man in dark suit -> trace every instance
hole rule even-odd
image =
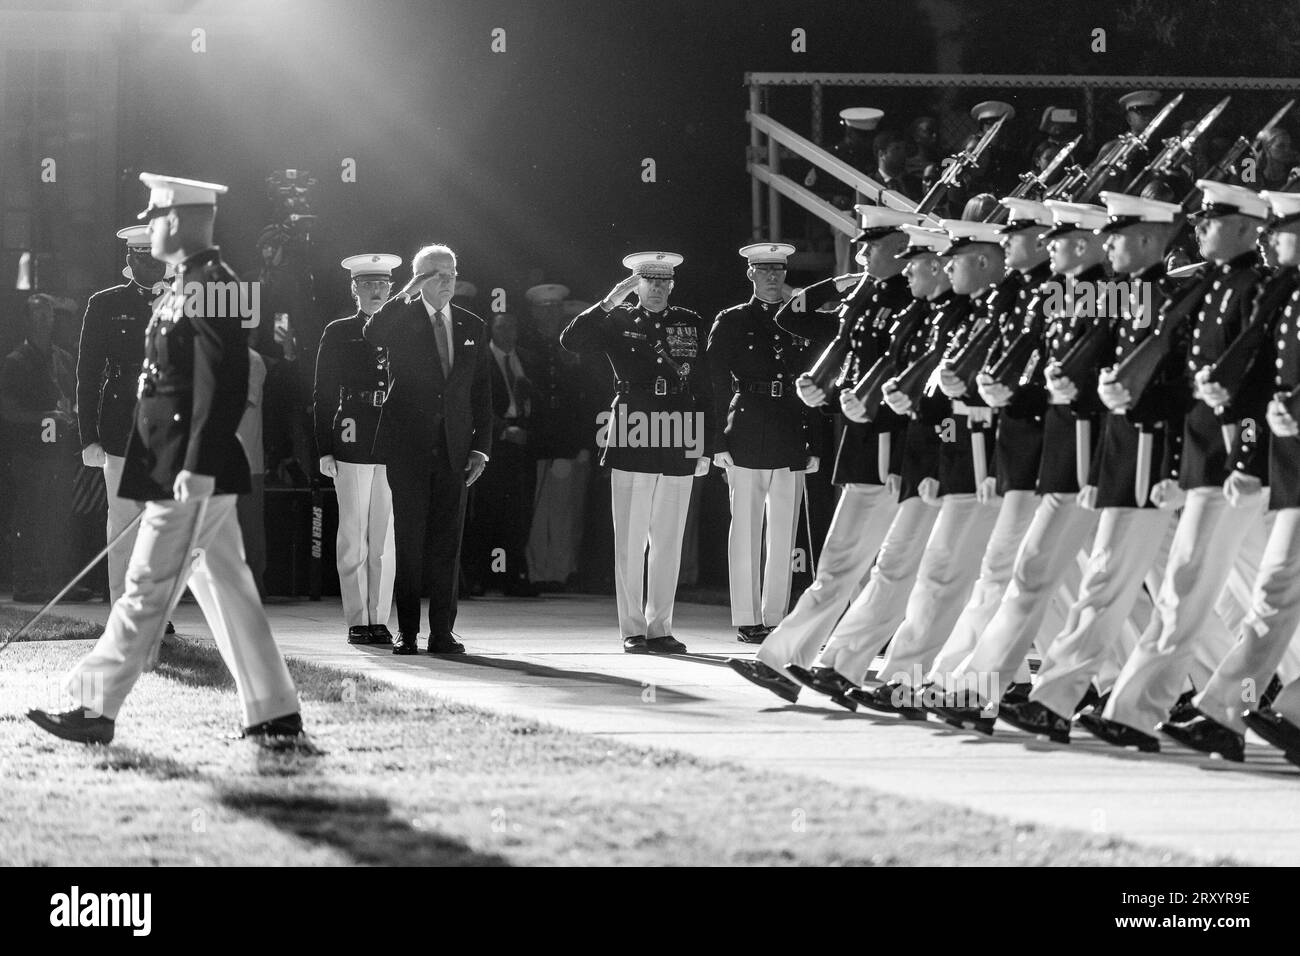
[[[263,744],[303,734],[296,689],[273,637],[244,555],[236,511],[236,495],[250,491],[249,465],[236,434],[248,398],[249,360],[243,318],[258,319],[257,306],[246,316],[240,286],[212,241],[217,196],[226,192],[225,186],[142,173],[140,179],[151,189],[149,206],[139,217],[149,222],[152,256],[178,267],[171,289],[157,302],[145,333],[144,360],[119,494],[146,503],[126,576],[124,595],[114,603],[103,636],[69,673],[65,687],[78,706],[61,714],[30,710],[27,717],[54,736],[85,743],[108,743],[113,739],[117,714],[161,637],[169,613],[186,582],[192,588],[242,700],[244,735]]]
[[[412,261],[413,277],[404,289],[366,322],[363,335],[371,344],[389,349],[390,387],[376,441],[383,450],[393,502],[396,554],[395,600],[400,631],[393,642],[394,654],[418,654],[417,642],[425,568],[429,567],[430,629],[428,652],[434,654],[465,652],[453,634],[457,606],[460,552],[467,488],[479,478],[488,460],[492,437],[492,401],[487,327],[474,313],[450,304],[457,274],[455,253],[445,245],[428,245]]]
[[[473,492],[467,544],[467,579],[479,594],[487,586],[499,586],[507,597],[536,597],[540,591],[531,583],[525,553],[532,512],[534,453],[532,356],[517,348],[519,329],[515,315],[500,312],[491,319],[490,364],[493,417],[494,463]]]

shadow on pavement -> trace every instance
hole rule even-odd
[[[647,685],[645,681],[588,671],[558,668],[529,661],[466,654],[439,656],[437,660],[443,663],[464,664],[518,673],[542,679],[575,681],[587,684],[634,689],[639,693]],[[683,702],[706,700],[699,696],[657,685],[655,696]]]

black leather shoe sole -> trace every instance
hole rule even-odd
[[[656,638],[647,639],[646,644],[647,650],[653,654],[679,654],[688,652],[686,646],[671,636],[665,636]]]
[[[1236,734],[1228,728],[1202,716],[1190,722],[1179,724],[1163,722],[1157,726],[1157,730],[1177,742],[1191,749],[1208,754],[1218,754],[1226,760],[1234,762],[1244,762],[1244,737]]]
[[[43,711],[35,709],[27,712],[26,716],[41,729],[59,738],[77,743],[106,745],[112,742],[115,729],[114,722],[105,718],[98,720],[84,720],[76,725],[70,725]]]
[[[827,697],[834,703],[851,712],[857,712],[858,704],[847,696],[847,692],[856,688],[846,679],[828,679],[822,676],[826,669],[820,667],[816,672],[788,663],[785,670],[796,682],[814,691]]]
[[[1300,765],[1300,728],[1271,710],[1244,710],[1241,717],[1248,727],[1273,747],[1283,751],[1291,762]]]
[[[1070,741],[1069,721],[1052,720],[1056,716],[1046,707],[1031,701],[1016,703],[1003,703],[999,710],[998,719],[1028,734],[1046,737],[1054,743],[1069,745]]]
[[[419,647],[414,641],[398,643],[393,645],[393,654],[401,656],[419,655]]]
[[[1155,753],[1160,752],[1160,744],[1157,738],[1118,722],[1103,718],[1094,714],[1086,714],[1078,717],[1077,724],[1105,743],[1121,748],[1136,747],[1140,752]]]
[[[633,636],[623,639],[623,649],[625,653],[634,654],[648,654],[649,652],[644,636]]]
[[[440,655],[445,656],[466,654],[466,650],[464,646],[458,642],[450,642],[448,643],[429,644],[427,650],[428,654],[437,656]]]
[[[757,661],[734,659],[727,660],[728,666],[736,673],[757,686],[769,691],[788,703],[795,703],[800,693],[799,685]]]

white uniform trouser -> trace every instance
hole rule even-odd
[[[957,676],[974,673],[982,685],[1003,688],[1015,677],[1040,631],[1059,584],[1067,579],[1077,565],[1077,554],[1087,546],[1098,519],[1097,512],[1079,507],[1074,493],[1050,493],[1042,496],[1016,558],[1012,579],[998,608],[970,655],[957,669]]]
[[[539,460],[537,464],[537,477],[532,522],[526,550],[526,561],[532,581],[564,583],[578,568],[578,557],[585,514],[585,506],[591,467],[589,457]]]
[[[125,580],[125,594],[113,605],[104,633],[91,651],[67,674],[67,688],[77,704],[114,719],[142,670],[150,650],[162,635],[169,602],[180,576],[185,576],[213,633],[219,652],[234,678],[246,726],[298,712],[299,704],[295,687],[277,647],[244,556],[234,494],[210,497],[203,522],[195,541],[196,560],[187,552],[198,516],[199,502],[147,501]]]
[[[776,670],[782,670],[790,663],[807,669],[817,659],[818,653],[853,597],[853,593],[866,575],[899,510],[896,493],[891,494],[884,486],[859,483],[844,484],[821,551],[814,582],[805,590],[792,610],[765,639],[756,658]]]
[[[791,560],[804,488],[804,472],[788,469],[751,469],[733,465],[726,470],[731,512],[728,546],[731,623],[736,626],[778,624],[788,609],[792,574]]]
[[[1259,698],[1286,656],[1295,649],[1295,636],[1300,625],[1300,508],[1287,508],[1275,515],[1261,564],[1252,602],[1247,616],[1239,628],[1237,642],[1220,664],[1195,702],[1196,707],[1209,717],[1241,733],[1247,731],[1241,716],[1243,709],[1257,709]],[[1300,692],[1294,681],[1287,686],[1286,700],[1273,708],[1293,722],[1300,723]]]
[[[1231,507],[1219,487],[1203,487],[1190,490],[1174,535],[1166,570],[1156,601],[1155,613],[1116,682],[1102,716],[1146,733],[1153,733],[1176,700],[1194,666],[1198,651],[1221,660],[1232,647],[1232,634],[1214,610],[1241,546],[1262,521],[1267,494],[1252,494],[1240,507]]]
[[[969,599],[999,513],[998,505],[980,503],[973,494],[949,494],[943,498],[938,517],[928,538],[914,585],[909,596],[903,622],[896,632],[880,668],[880,677],[888,682],[900,681],[918,687],[933,663],[935,656],[945,643]]]
[[[902,623],[930,533],[939,518],[940,508],[927,504],[920,497],[911,497],[900,505],[885,535],[866,586],[853,602],[835,627],[820,656],[819,665],[834,668],[840,675],[859,685],[863,683],[875,656]]]
[[[391,494],[384,465],[351,463],[339,461],[334,481],[338,500],[339,521],[336,539],[336,558],[344,615],[348,626],[387,625],[392,609],[395,574],[395,552]]]
[[[1100,671],[1104,657],[1124,632],[1124,624],[1140,597],[1144,580],[1156,566],[1176,523],[1173,511],[1116,507],[1102,509],[1092,551],[1076,603],[1071,607],[1064,629],[1043,647],[1043,663],[1030,698],[1062,716],[1071,717],[1093,678]]]
[[[997,518],[983,555],[978,578],[974,585],[969,599],[947,639],[934,660],[928,680],[938,683],[944,683],[950,674],[970,655],[984,630],[995,614],[1012,576],[1020,546],[1036,512],[1040,497],[1031,491],[1010,491],[1003,496],[997,514]],[[1023,680],[1028,681],[1028,668],[1023,667]]]
[[[107,540],[110,541],[126,527],[142,509],[141,503],[128,499],[118,497],[117,492],[121,482],[125,460],[123,456],[107,455],[103,470],[107,501],[107,517],[106,530]],[[138,527],[123,538],[108,554],[108,583],[111,602],[115,603],[123,594],[125,577],[135,540],[138,533]]]
[[[617,608],[621,636],[663,637],[672,635],[672,620],[681,561],[683,537],[694,477],[611,470],[611,490],[615,543],[615,575]]]

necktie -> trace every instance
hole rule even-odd
[[[434,333],[444,379],[448,377],[450,372],[449,354],[450,350],[450,345],[447,335],[446,327],[441,311],[434,312],[433,321]]]

